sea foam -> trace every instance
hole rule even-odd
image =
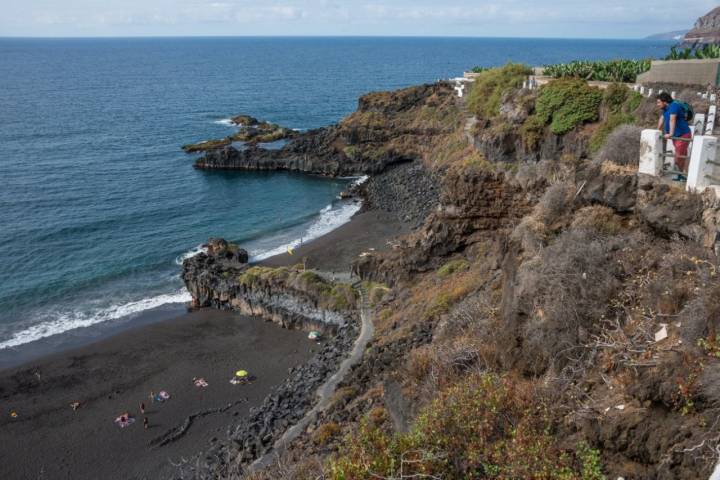
[[[213,122],[213,123],[230,127],[232,127],[237,126],[233,122],[231,118],[225,118],[223,119],[217,120]]]
[[[298,248],[301,244],[322,236],[350,221],[353,215],[359,211],[362,205],[358,202],[344,202],[338,207],[329,205],[320,210],[318,218],[309,225],[304,231],[301,237],[294,239],[279,246],[266,251],[255,250],[250,252],[251,257],[250,261],[259,261],[276,255],[285,253],[289,248]]]
[[[97,324],[130,316],[146,310],[173,303],[186,303],[191,301],[191,295],[183,288],[172,293],[158,295],[122,304],[114,305],[91,313],[77,312],[58,312],[53,319],[31,326],[23,330],[13,333],[10,338],[0,343],[0,350],[15,347],[44,338],[63,333],[76,329],[89,327]]]

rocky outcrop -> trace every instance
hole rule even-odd
[[[230,145],[234,142],[245,142],[249,145],[255,145],[259,143],[264,143],[293,138],[299,134],[296,131],[271,123],[264,121],[262,122],[253,117],[246,115],[239,115],[231,118],[231,123],[238,126],[239,130],[235,133],[222,139],[208,140],[181,146],[186,153],[206,152],[220,149]]]
[[[334,330],[346,323],[349,317],[353,317],[356,303],[356,292],[348,285],[328,282],[314,272],[289,267],[273,268],[253,266],[238,262],[235,257],[228,258],[237,247],[220,239],[212,241],[206,253],[201,253],[184,261],[182,277],[188,290],[191,294],[193,306],[236,310],[245,314],[270,320],[286,328],[299,328],[325,331]]]
[[[684,36],[683,43],[684,46],[692,46],[708,44],[716,44],[720,43],[720,7],[716,7],[711,11],[698,19],[691,30]]]
[[[371,93],[360,98],[358,110],[336,125],[299,134],[280,150],[269,150],[257,147],[251,147],[241,151],[227,145],[214,149],[196,161],[194,167],[202,169],[273,170],[287,170],[326,175],[341,176],[360,174],[376,174],[395,164],[411,161],[420,158],[423,151],[439,137],[454,131],[459,120],[453,90],[448,82],[440,82],[435,84],[413,87],[394,92]]]

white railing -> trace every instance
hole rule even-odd
[[[692,140],[684,139],[675,140],[690,141],[689,155],[689,165],[687,174],[686,190],[700,192],[706,188],[715,186],[720,187],[720,162],[717,158],[717,152],[718,142],[716,137],[705,135],[695,135]],[[674,153],[669,149],[664,149],[664,139],[662,133],[658,130],[647,129],[641,132],[641,152],[638,173],[660,177],[670,174],[686,174],[677,170],[672,160]]]

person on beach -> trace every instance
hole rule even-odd
[[[153,401],[153,404],[155,400],[155,396],[154,391],[151,391],[149,396],[151,400],[152,403]]]
[[[144,402],[140,402],[139,405],[140,410],[141,414],[145,415],[145,406]]]
[[[680,172],[687,172],[688,162],[687,157],[691,132],[687,122],[685,109],[666,92],[662,92],[656,96],[656,102],[657,106],[662,112],[658,122],[658,129],[664,132],[664,138],[669,141],[673,142],[675,153],[674,160],[677,167]],[[675,180],[684,180],[683,175],[678,175]]]
[[[144,417],[143,420],[143,426],[146,431],[149,427],[149,422],[147,417]]]

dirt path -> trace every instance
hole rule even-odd
[[[275,443],[272,450],[254,462],[250,467],[251,472],[267,467],[281,455],[292,441],[298,437],[317,416],[327,408],[337,387],[351,368],[361,360],[367,345],[374,333],[374,325],[372,319],[372,312],[368,302],[367,295],[364,289],[360,289],[361,302],[360,307],[361,330],[350,354],[341,364],[337,371],[323,384],[318,389],[318,402],[298,423],[288,429]]]

